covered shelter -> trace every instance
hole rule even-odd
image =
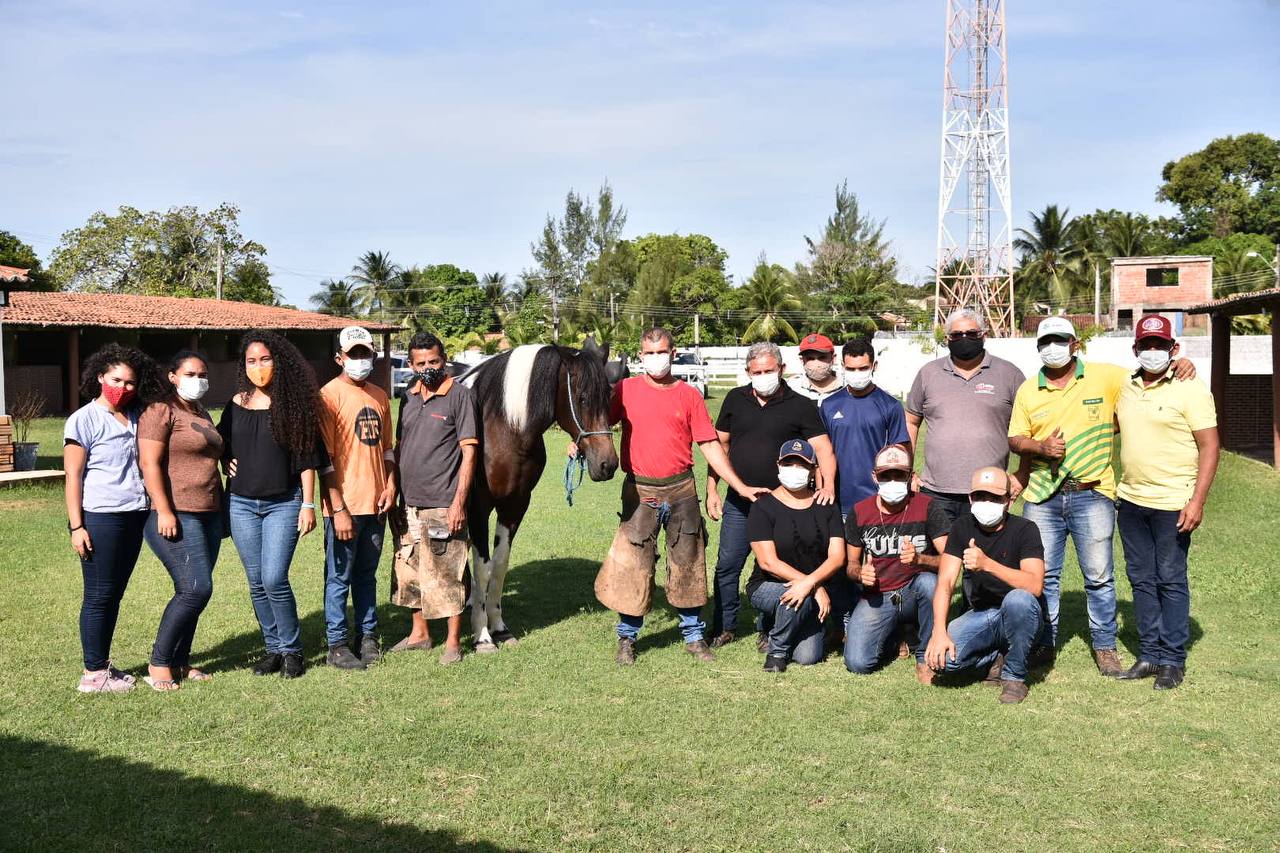
[[[1280,469],[1280,324],[1276,321],[1280,308],[1280,286],[1265,290],[1233,295],[1189,308],[1187,314],[1206,315],[1210,318],[1212,357],[1210,386],[1215,400],[1223,446],[1229,449],[1266,456],[1269,450],[1271,463]],[[1232,375],[1231,370],[1231,320],[1235,315],[1269,313],[1271,320],[1271,375]]]
[[[11,399],[26,389],[35,389],[45,397],[47,414],[72,411],[80,406],[81,364],[93,352],[110,341],[136,346],[161,362],[183,348],[200,350],[209,357],[210,387],[206,400],[211,407],[224,404],[234,392],[239,338],[246,330],[263,329],[280,332],[297,345],[322,384],[338,373],[333,358],[338,330],[356,324],[382,337],[382,354],[372,379],[386,390],[391,388],[391,344],[399,326],[282,307],[211,299],[97,293],[16,291],[9,294],[8,305],[0,310],[5,385]]]

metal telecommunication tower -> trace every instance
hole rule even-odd
[[[1006,35],[1004,0],[948,0],[944,72],[944,92],[935,289],[935,321],[940,324],[955,307],[970,306],[985,314],[992,335],[1014,335],[1013,302],[1012,210],[1011,205]]]

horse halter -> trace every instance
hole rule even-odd
[[[585,430],[578,416],[575,405],[572,384],[572,371],[570,366],[566,363],[566,383],[569,411],[578,435],[574,440],[576,445],[581,445],[582,440],[587,437],[597,435],[611,435],[612,433],[610,429],[590,431]]]

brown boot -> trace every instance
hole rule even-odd
[[[618,648],[615,660],[617,664],[627,666],[632,665],[636,662],[635,647],[635,641],[628,638],[619,638],[618,643]]]
[[[998,699],[999,702],[1005,704],[1015,704],[1020,703],[1027,698],[1029,691],[1028,686],[1023,681],[1005,680],[1000,681],[1002,689]]]
[[[1093,656],[1100,674],[1106,677],[1116,678],[1123,673],[1125,669],[1115,649],[1093,649]]]
[[[736,639],[734,632],[730,631],[724,631],[713,639],[709,645],[713,648],[720,648],[732,642]]]
[[[767,653],[768,645],[768,633],[763,631],[759,633],[758,632],[756,646],[759,653],[763,654]]]
[[[921,684],[928,686],[932,686],[936,674],[933,669],[926,664],[918,662],[914,665],[917,679]]]
[[[705,640],[699,640],[685,645],[685,650],[700,661],[705,662],[714,662],[716,658]]]
[[[998,686],[1002,683],[1001,674],[1005,659],[1003,654],[999,653],[983,679],[983,683],[992,686]]]

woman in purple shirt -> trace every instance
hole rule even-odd
[[[65,495],[71,544],[81,561],[84,589],[79,623],[85,668],[77,689],[82,693],[125,692],[133,688],[135,679],[110,665],[110,649],[121,600],[140,551],[149,503],[138,464],[137,422],[144,405],[164,394],[157,369],[149,357],[137,349],[109,343],[89,358],[82,370],[81,396],[91,401],[67,418],[64,430]]]

